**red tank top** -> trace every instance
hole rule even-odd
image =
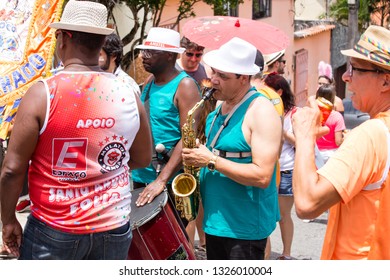
[[[129,150],[139,129],[139,116],[135,96],[130,86],[125,83],[123,79],[117,78],[112,74],[97,72],[68,72],[64,71],[43,81],[46,87],[48,104],[45,122],[41,130],[37,145],[31,160],[29,172],[29,188],[32,214],[40,220],[61,231],[76,233],[80,234],[105,231],[119,227],[129,221],[131,195],[128,169]]]

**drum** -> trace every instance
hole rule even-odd
[[[176,218],[171,205],[168,201],[168,195],[165,190],[150,203],[140,207],[135,206],[135,202],[144,188],[132,190],[132,196],[130,220],[132,229],[133,237],[128,255],[128,259],[133,260],[182,260],[186,259],[195,260],[195,256],[186,237],[186,236]]]

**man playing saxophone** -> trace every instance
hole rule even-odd
[[[202,198],[204,209],[204,216],[203,227],[206,234],[206,243],[207,259],[264,259],[264,251],[267,237],[273,232],[279,219],[278,201],[276,185],[276,176],[274,168],[279,156],[279,152],[282,134],[282,123],[271,102],[252,87],[250,83],[251,76],[259,72],[259,67],[255,65],[256,47],[243,40],[235,37],[217,50],[211,51],[204,56],[204,62],[212,68],[211,83],[216,90],[213,97],[223,102],[208,117],[206,123],[206,145],[198,144],[195,149],[184,148],[182,154],[185,165],[191,166],[202,167],[200,177]]]

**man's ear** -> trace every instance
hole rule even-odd
[[[390,84],[390,74],[385,73],[387,74],[384,75],[384,79],[383,86],[389,86]]]
[[[382,91],[387,92],[389,92],[390,90],[390,72],[389,74],[387,73],[385,74],[384,75],[384,79],[382,85]]]
[[[175,61],[175,63],[178,56],[178,54],[171,52],[167,52],[168,57],[169,55],[169,60],[171,61]]]
[[[116,64],[115,63],[115,61],[117,57],[115,56],[111,56],[109,57],[110,59],[110,64],[112,63]],[[116,66],[117,65],[115,65],[115,66]]]
[[[239,79],[242,85],[247,84],[249,81],[250,83],[250,80],[251,76],[247,75],[240,75]]]

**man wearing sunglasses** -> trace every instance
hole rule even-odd
[[[180,42],[181,47],[185,49],[184,53],[180,55],[180,57],[176,62],[176,68],[181,71],[183,70],[197,82],[200,87],[203,80],[208,79],[207,74],[205,68],[201,62],[204,50],[204,47],[199,45],[183,36]],[[186,229],[192,245],[194,244],[195,234],[195,227],[197,231],[199,238],[199,245],[197,249],[202,251],[205,250],[205,234],[202,228],[203,214],[203,207],[201,202],[196,220],[189,223]],[[210,111],[214,110],[216,101],[212,100],[208,100],[204,105],[205,107],[202,111],[202,115],[207,115]],[[198,130],[204,128],[203,122],[198,128]],[[203,119],[202,117],[199,119]]]
[[[350,59],[347,70],[342,77],[347,84],[348,91],[352,92],[351,99],[355,108],[370,115],[371,119],[352,130],[338,149],[322,168],[317,171],[314,162],[314,145],[317,137],[328,133],[326,128],[320,126],[320,113],[315,100],[311,97],[309,106],[298,110],[293,117],[293,128],[296,140],[296,151],[293,182],[296,212],[300,218],[309,219],[315,218],[330,208],[328,222],[321,259],[390,259],[390,241],[388,237],[390,230],[390,180],[388,176],[390,160],[390,31],[382,27],[371,25],[363,34],[353,49],[345,50],[341,52]]]
[[[187,38],[183,37],[180,42],[181,47],[185,49],[184,53],[180,55],[180,58],[176,62],[176,67],[179,71],[183,70],[190,76],[195,79],[200,86],[202,80],[207,79],[207,75],[204,66],[200,63],[204,52],[204,47],[192,42]]]
[[[267,69],[264,74],[265,76],[266,74],[275,72],[281,75],[285,74],[286,61],[285,56],[285,50],[283,50],[272,54],[266,55],[264,57],[267,67]]]
[[[183,53],[185,49],[180,46],[180,34],[174,30],[157,27],[150,28],[150,30],[146,39],[143,44],[136,47],[141,50],[142,63],[146,71],[152,74],[146,81],[141,95],[141,99],[148,113],[151,127],[154,146],[160,145],[164,145],[165,151],[165,155],[169,152],[169,160],[160,172],[158,162],[163,153],[156,151],[152,164],[145,168],[133,170],[132,177],[134,184],[134,188],[138,188],[145,187],[137,199],[136,203],[139,207],[149,203],[166,188],[172,196],[171,187],[172,180],[178,173],[182,167],[182,160],[181,156],[182,142],[181,128],[187,122],[187,113],[200,99],[200,92],[196,82],[183,71],[179,71],[174,67],[179,53]],[[185,227],[187,222],[183,217],[182,221]],[[197,120],[199,112],[196,112],[194,118]]]

